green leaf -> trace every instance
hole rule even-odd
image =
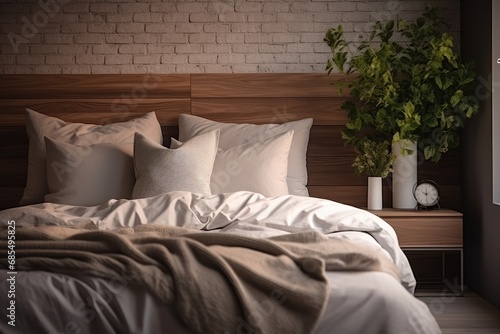
[[[478,110],[477,106],[469,106],[467,110],[466,116],[467,118],[471,118],[477,111]]]
[[[392,139],[392,142],[395,143],[400,141],[400,136],[399,132],[395,132]]]
[[[427,146],[424,148],[424,156],[426,160],[428,160],[435,155],[436,151],[435,147]]]
[[[403,108],[405,116],[405,117],[410,118],[411,118],[415,110],[415,107],[411,101],[408,101],[408,102],[404,104]]]
[[[347,129],[343,129],[341,132],[342,139],[347,142],[352,141],[352,140],[354,137],[352,133],[348,130]]]
[[[463,92],[461,90],[457,90],[455,94],[450,98],[450,103],[452,107],[454,107],[460,102],[463,97]]]
[[[347,123],[346,121],[346,125],[347,129],[351,130],[355,130],[357,129],[356,124],[356,123],[352,121],[348,121]]]
[[[344,68],[345,63],[347,58],[346,59],[347,52],[337,52],[332,58],[337,68],[343,73],[345,73]]]
[[[355,121],[355,129],[359,131],[360,129],[361,131],[362,125],[362,120],[361,118],[357,118]]]
[[[443,84],[440,77],[438,75],[435,79],[436,85],[441,89],[443,89]]]
[[[375,122],[376,121],[378,123],[382,123],[387,122],[387,113],[385,109],[379,109],[376,114]]]

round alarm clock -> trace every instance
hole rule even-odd
[[[432,209],[436,208],[439,209],[439,200],[440,198],[438,186],[436,182],[426,179],[428,180],[423,180],[416,183],[413,188],[413,195],[417,202],[416,210],[427,209]]]

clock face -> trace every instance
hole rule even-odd
[[[432,184],[423,182],[418,185],[415,189],[414,194],[415,198],[420,205],[427,206],[432,206],[437,204],[439,200],[439,196],[438,189]]]

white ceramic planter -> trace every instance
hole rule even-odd
[[[396,143],[392,145],[392,151],[396,158],[393,164],[392,185],[392,204],[393,208],[402,209],[413,209],[416,207],[417,203],[413,195],[413,187],[417,181],[417,147],[416,142],[411,142],[407,141],[403,143]],[[413,154],[409,155],[408,154],[402,155],[401,152],[401,144],[413,151]]]
[[[368,183],[367,206],[368,210],[382,210],[383,203],[382,198],[382,177],[368,177]]]

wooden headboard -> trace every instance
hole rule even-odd
[[[66,121],[101,124],[129,119],[154,110],[162,126],[166,146],[170,141],[170,137],[178,137],[177,118],[180,113],[189,113],[221,122],[252,123],[280,123],[310,117],[315,118],[311,133],[307,158],[309,178],[308,186],[311,196],[326,198],[357,206],[366,206],[367,177],[355,175],[351,165],[355,155],[352,148],[343,146],[340,132],[346,120],[345,112],[339,107],[349,96],[339,96],[331,83],[341,78],[337,75],[315,74],[178,74],[160,75],[156,74],[136,75],[0,75],[0,209],[16,206],[20,199],[26,181],[28,142],[24,125],[24,114],[27,107],[48,115],[58,117]],[[458,149],[446,154],[438,165],[426,162],[419,166],[419,179],[432,178],[440,184],[442,196],[442,206],[457,210],[461,209],[460,153]],[[391,207],[390,182],[384,184],[384,207]]]

